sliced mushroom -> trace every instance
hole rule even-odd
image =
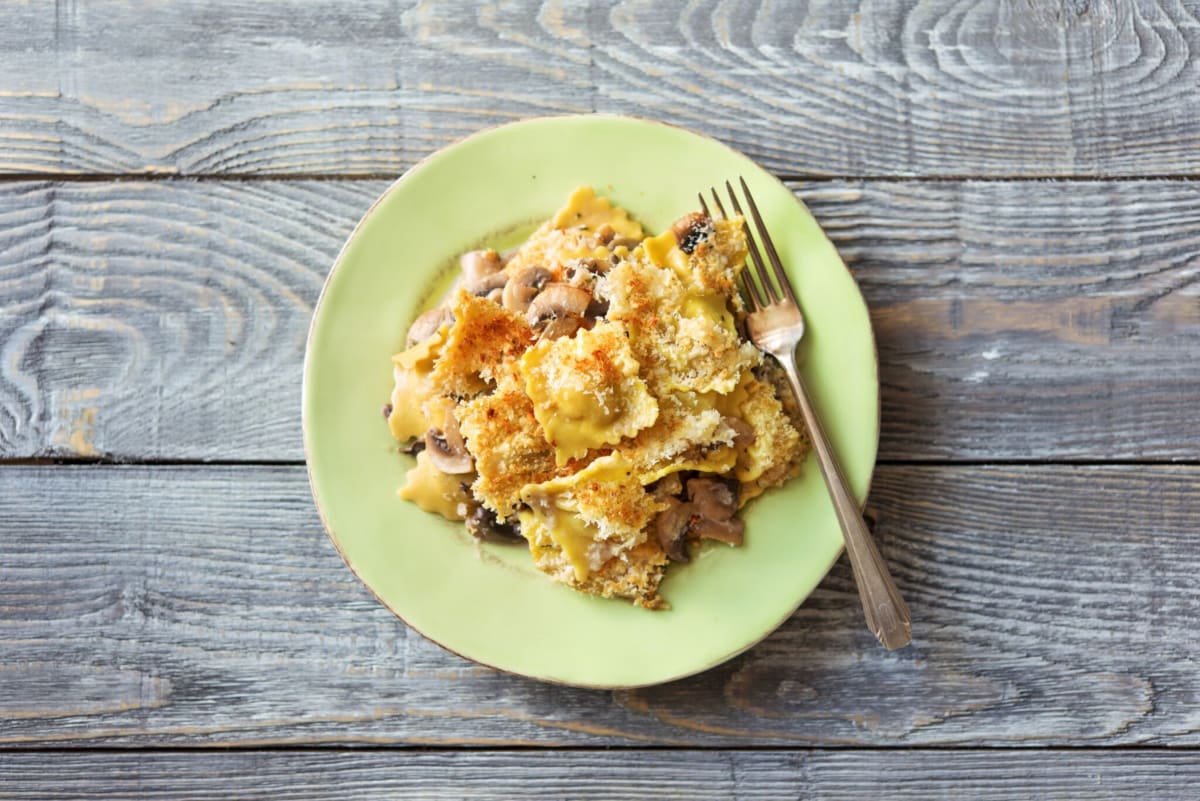
[[[416,438],[399,447],[401,452],[414,456],[425,450],[425,438]]]
[[[733,546],[740,546],[744,539],[744,524],[741,519],[734,517],[727,520],[715,520],[702,517],[693,520],[690,529],[692,533],[702,538],[718,540]]]
[[[585,312],[585,317],[589,319],[597,319],[605,317],[608,313],[610,304],[608,299],[600,297],[598,293],[593,293],[592,298]]]
[[[691,560],[686,545],[692,511],[691,505],[682,502],[676,498],[670,497],[665,499],[668,507],[657,515],[655,522],[655,532],[660,545],[671,560],[685,563]]]
[[[545,325],[538,339],[555,339],[566,336],[572,336],[583,326],[585,321],[582,318],[573,316],[550,319]]]
[[[463,274],[464,284],[470,285],[498,272],[503,268],[504,262],[501,256],[494,250],[488,249],[466,252],[460,258],[460,266]]]
[[[737,491],[736,486],[721,480],[712,478],[693,478],[686,482],[687,499],[695,505],[699,514],[706,518],[717,520],[729,520],[737,510]]]
[[[549,283],[530,303],[526,317],[532,326],[546,323],[553,319],[572,317],[583,318],[592,300],[591,293],[583,289],[563,283]]]
[[[502,272],[498,272],[483,277],[466,285],[467,291],[478,297],[484,297],[497,303],[502,302],[504,288],[506,287],[508,280],[507,276]]]
[[[597,241],[603,245],[607,245],[615,238],[615,231],[611,225],[606,223],[596,229],[595,234]]]
[[[564,272],[566,283],[589,290],[598,278],[608,272],[612,263],[591,258],[580,258],[568,264]]]
[[[740,418],[731,416],[725,416],[722,421],[734,431],[733,445],[736,449],[741,450],[752,444],[756,439],[756,434],[754,430],[747,422]]]
[[[713,231],[711,220],[706,214],[695,212],[682,217],[673,224],[671,229],[681,250],[690,255],[699,243],[709,237]]]
[[[740,545],[743,539],[744,523],[734,516],[737,508],[737,489],[735,484],[717,479],[709,478],[693,478],[686,482],[686,490],[690,505],[696,513],[691,522],[690,531],[698,537],[719,540],[734,545]]]
[[[418,316],[411,325],[407,334],[407,345],[410,347],[433,336],[441,326],[453,324],[454,320],[453,316],[449,309],[442,307],[428,311]]]
[[[551,272],[541,267],[534,266],[525,268],[512,275],[504,289],[502,299],[503,305],[511,311],[519,313],[525,312],[542,289],[552,278]]]
[[[630,251],[634,250],[640,243],[640,240],[635,238],[622,236],[614,238],[608,245],[609,250],[615,250],[620,247],[623,247]]]
[[[683,482],[682,484],[680,473],[670,473],[654,482],[648,488],[656,498],[661,499],[674,496],[681,496],[683,493]]]
[[[509,544],[525,542],[520,532],[519,525],[516,521],[501,521],[495,513],[483,506],[478,506],[466,520],[466,526],[469,532],[479,541],[503,544]]]
[[[451,412],[447,412],[442,430],[430,428],[426,433],[424,442],[434,468],[446,474],[459,475],[472,472],[474,468],[473,460],[460,433],[457,421]]]

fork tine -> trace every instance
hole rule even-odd
[[[758,230],[781,288],[793,304],[797,303],[791,284],[782,265],[781,261],[768,232],[763,222],[751,193],[743,177],[739,176],[739,181]]]
[[[749,305],[753,311],[757,311],[765,307],[766,303],[754,281],[744,270],[741,276],[744,294],[749,301]],[[702,210],[711,220],[712,216],[702,194],[702,193],[698,194]],[[715,188],[709,187],[719,208],[720,200]],[[721,209],[723,217],[725,211]]]
[[[756,308],[762,308],[781,299],[773,287],[753,234],[747,225],[745,230],[748,246],[748,252],[753,262],[758,281],[756,282],[747,275],[745,279],[753,294]],[[739,203],[730,183],[726,180],[726,188],[735,212],[740,215],[744,215]],[[761,283],[762,290],[758,289]]]
[[[715,204],[722,218],[726,218],[728,217],[722,204],[719,196],[715,188],[709,187]]]

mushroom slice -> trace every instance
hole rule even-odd
[[[611,224],[605,223],[595,230],[595,236],[598,242],[603,245],[607,245],[612,242],[616,234],[614,229]]]
[[[610,304],[609,300],[602,298],[595,294],[593,294],[592,298],[585,312],[585,316],[590,319],[597,319],[605,317],[608,313]]]
[[[541,267],[533,266],[524,268],[511,276],[504,289],[502,299],[503,305],[511,311],[519,313],[524,312],[529,308],[531,303],[552,277],[551,272]]]
[[[484,297],[498,303],[502,303],[503,292],[508,282],[507,276],[502,272],[498,272],[483,277],[467,284],[466,288],[473,296]]]
[[[460,264],[465,284],[470,285],[476,283],[482,279],[498,272],[503,268],[504,262],[501,256],[494,250],[489,249],[466,252],[460,258]]]
[[[664,500],[668,505],[666,509],[660,512],[655,519],[655,530],[658,541],[666,554],[671,560],[685,563],[691,561],[686,546],[686,542],[689,531],[692,512],[692,506],[670,496]]]
[[[707,239],[713,232],[712,222],[708,216],[699,212],[694,212],[680,218],[672,225],[671,229],[681,250],[688,254],[692,253],[700,242]]]
[[[479,541],[503,544],[510,544],[524,542],[524,537],[520,534],[519,524],[508,521],[502,521],[489,509],[481,505],[477,507],[466,520],[466,528]]]
[[[732,444],[736,449],[741,450],[754,443],[756,439],[756,434],[753,428],[744,420],[740,418],[731,416],[727,416],[723,418],[723,422],[733,430],[734,436]]]
[[[693,478],[686,482],[688,500],[692,502],[701,516],[715,520],[729,520],[737,510],[737,489],[724,481],[712,478]]]
[[[471,473],[474,469],[473,459],[467,448],[459,430],[457,421],[452,412],[447,412],[442,430],[430,428],[426,433],[424,442],[433,466],[443,473],[454,475]]]
[[[699,537],[721,541],[733,546],[741,546],[744,538],[744,522],[736,517],[725,520],[717,520],[701,517],[692,522],[690,531]]]
[[[528,308],[527,318],[531,325],[538,325],[554,319],[569,317],[583,318],[592,300],[591,293],[578,287],[563,283],[550,283],[545,286],[541,293],[534,298]]]
[[[732,545],[742,545],[744,530],[744,522],[734,516],[738,500],[736,486],[720,479],[706,478],[694,478],[686,482],[686,489],[690,504],[696,514],[691,521],[690,531],[698,537],[719,540]]]
[[[450,309],[444,307],[440,307],[425,312],[416,318],[409,328],[407,335],[407,346],[410,347],[433,336],[442,325],[451,325],[455,321]]]
[[[611,269],[611,262],[606,259],[599,259],[592,257],[585,257],[569,262],[565,274],[568,283],[587,289],[596,279],[605,274]]]
[[[584,324],[584,320],[575,316],[552,318],[548,321],[539,336],[539,340],[544,339],[555,339],[566,336],[573,336]]]

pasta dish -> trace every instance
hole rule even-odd
[[[790,394],[777,379],[776,369],[740,331],[745,312],[736,284],[747,253],[741,218],[714,220],[698,212],[684,216],[660,236],[648,236],[637,221],[586,186],[573,191],[566,204],[513,252],[473,251],[462,256],[458,282],[438,307],[419,315],[408,331],[406,348],[393,357],[395,384],[386,414],[391,434],[417,459],[398,495],[429,512],[460,522],[479,540],[527,543],[534,565],[551,578],[585,594],[621,598],[650,609],[667,607],[658,590],[669,564],[693,559],[702,539],[740,546],[745,530],[737,511],[756,496],[796,475],[808,445]]]

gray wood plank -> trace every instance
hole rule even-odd
[[[1200,467],[881,467],[871,499],[880,512],[878,539],[913,612],[915,640],[910,649],[884,653],[866,630],[849,570],[840,564],[782,629],[738,659],[700,676],[656,688],[606,693],[543,685],[476,667],[406,630],[361,587],[323,536],[301,467],[10,466],[0,470],[0,746],[266,746],[272,744],[850,746],[986,745],[1200,745],[1200,644],[1193,631],[1200,604]]]
[[[7,801],[113,799],[178,801],[216,796],[226,800],[297,798],[305,801],[408,798],[466,801],[540,799],[679,799],[741,801],[803,797],[815,801],[860,801],[864,798],[961,801],[1003,798],[1052,798],[1058,801],[1191,800],[1200,777],[1200,761],[1194,752],[1139,749],[1106,751],[950,750],[755,752],[751,751],[451,752],[368,751],[132,753],[30,752],[0,756],[0,798]]]
[[[836,182],[794,184],[852,266],[872,309],[881,360],[884,459],[1200,459],[1200,427],[1188,424],[1200,383],[1200,195],[1194,182]],[[383,181],[11,183],[0,187],[0,457],[91,456],[118,459],[300,460],[302,453],[297,415],[305,334],[319,287],[343,239],[386,182]]]
[[[125,4],[78,0],[53,6],[35,3],[6,8],[0,47],[0,171],[18,173],[273,174],[394,174],[441,145],[480,128],[533,115],[596,111],[630,113],[673,122],[715,135],[784,175],[1095,176],[1197,173],[1200,169],[1200,29],[1194,5],[1173,0],[1110,0],[1062,5],[1052,0],[806,4],[753,2],[736,4],[585,3],[364,0],[355,4],[226,2]]]

